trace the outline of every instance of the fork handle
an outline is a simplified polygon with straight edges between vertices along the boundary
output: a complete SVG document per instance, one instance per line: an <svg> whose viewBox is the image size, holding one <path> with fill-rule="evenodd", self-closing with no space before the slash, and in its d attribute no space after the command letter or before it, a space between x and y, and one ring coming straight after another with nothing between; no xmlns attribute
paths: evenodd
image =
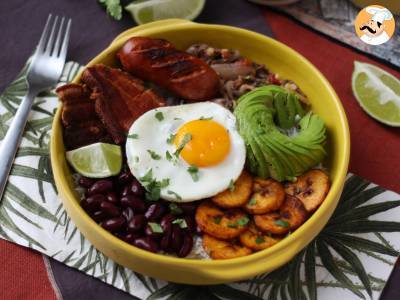
<svg viewBox="0 0 400 300"><path fill-rule="evenodd" d="M3 197L4 190L7 183L9 174L18 148L23 134L24 130L33 102L34 98L37 93L29 89L27 95L23 98L14 118L8 130L6 135L1 144L0 151L0 202Z"/></svg>

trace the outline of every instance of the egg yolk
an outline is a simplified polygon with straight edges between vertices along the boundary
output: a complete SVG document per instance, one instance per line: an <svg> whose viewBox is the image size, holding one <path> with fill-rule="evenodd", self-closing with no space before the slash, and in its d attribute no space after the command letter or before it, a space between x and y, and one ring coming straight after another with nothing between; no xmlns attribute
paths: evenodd
<svg viewBox="0 0 400 300"><path fill-rule="evenodd" d="M227 129L218 123L212 120L193 120L182 125L179 129L175 137L174 142L175 145L178 150L182 148L180 155L188 164L200 167L209 167L221 163L229 153L230 149L230 138ZM187 141L190 136L191 140Z"/></svg>

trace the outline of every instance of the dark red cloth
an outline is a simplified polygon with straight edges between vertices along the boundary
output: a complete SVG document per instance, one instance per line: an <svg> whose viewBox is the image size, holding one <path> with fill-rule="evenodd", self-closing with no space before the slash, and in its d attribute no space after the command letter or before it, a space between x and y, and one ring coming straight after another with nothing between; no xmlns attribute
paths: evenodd
<svg viewBox="0 0 400 300"><path fill-rule="evenodd" d="M351 77L355 60L373 64L386 70L400 79L400 74L387 66L342 45L301 25L284 15L265 9L264 14L268 23L277 39L299 52L309 60L323 73L333 86L342 102L346 112L349 124L351 137L351 151L349 171L367 179L383 187L400 193L400 128L393 128L382 124L369 117L362 109L352 94L351 83Z"/></svg>
<svg viewBox="0 0 400 300"><path fill-rule="evenodd" d="M0 300L20 299L43 300L55 300L57 299L49 280L47 274L46 268L41 254L27 248L22 247L0 239L0 296Z"/></svg>

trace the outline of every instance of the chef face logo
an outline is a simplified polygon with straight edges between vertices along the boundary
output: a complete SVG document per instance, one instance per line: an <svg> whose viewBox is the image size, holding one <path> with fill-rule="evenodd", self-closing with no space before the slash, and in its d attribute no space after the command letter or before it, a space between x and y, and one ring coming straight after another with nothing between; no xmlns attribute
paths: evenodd
<svg viewBox="0 0 400 300"><path fill-rule="evenodd" d="M395 26L395 22L394 18L392 14L389 10L382 6L378 5L371 5L361 10L357 17L355 21L355 29L358 36L362 41L370 45L379 45L387 42L392 36L394 32Z"/></svg>

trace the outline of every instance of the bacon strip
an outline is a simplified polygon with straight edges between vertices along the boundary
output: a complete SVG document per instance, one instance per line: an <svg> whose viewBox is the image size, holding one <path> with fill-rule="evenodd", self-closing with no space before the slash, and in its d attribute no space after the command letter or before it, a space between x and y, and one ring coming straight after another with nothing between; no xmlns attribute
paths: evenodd
<svg viewBox="0 0 400 300"><path fill-rule="evenodd" d="M100 121L95 111L95 106L93 102L90 98L90 91L85 86L78 84L67 84L56 89L56 91L60 100L63 104L61 119L63 126L64 143L67 150L75 149L87 145L98 142L112 142L111 138L104 126Z"/></svg>
<svg viewBox="0 0 400 300"><path fill-rule="evenodd" d="M120 144L126 140L126 136L133 122L141 115L149 110L166 105L166 101L150 89L145 89L142 81L118 69L108 67L104 65L99 64L88 68L83 72L81 80L92 90L91 99L95 100L95 110L98 115L112 137L115 143Z"/></svg>

